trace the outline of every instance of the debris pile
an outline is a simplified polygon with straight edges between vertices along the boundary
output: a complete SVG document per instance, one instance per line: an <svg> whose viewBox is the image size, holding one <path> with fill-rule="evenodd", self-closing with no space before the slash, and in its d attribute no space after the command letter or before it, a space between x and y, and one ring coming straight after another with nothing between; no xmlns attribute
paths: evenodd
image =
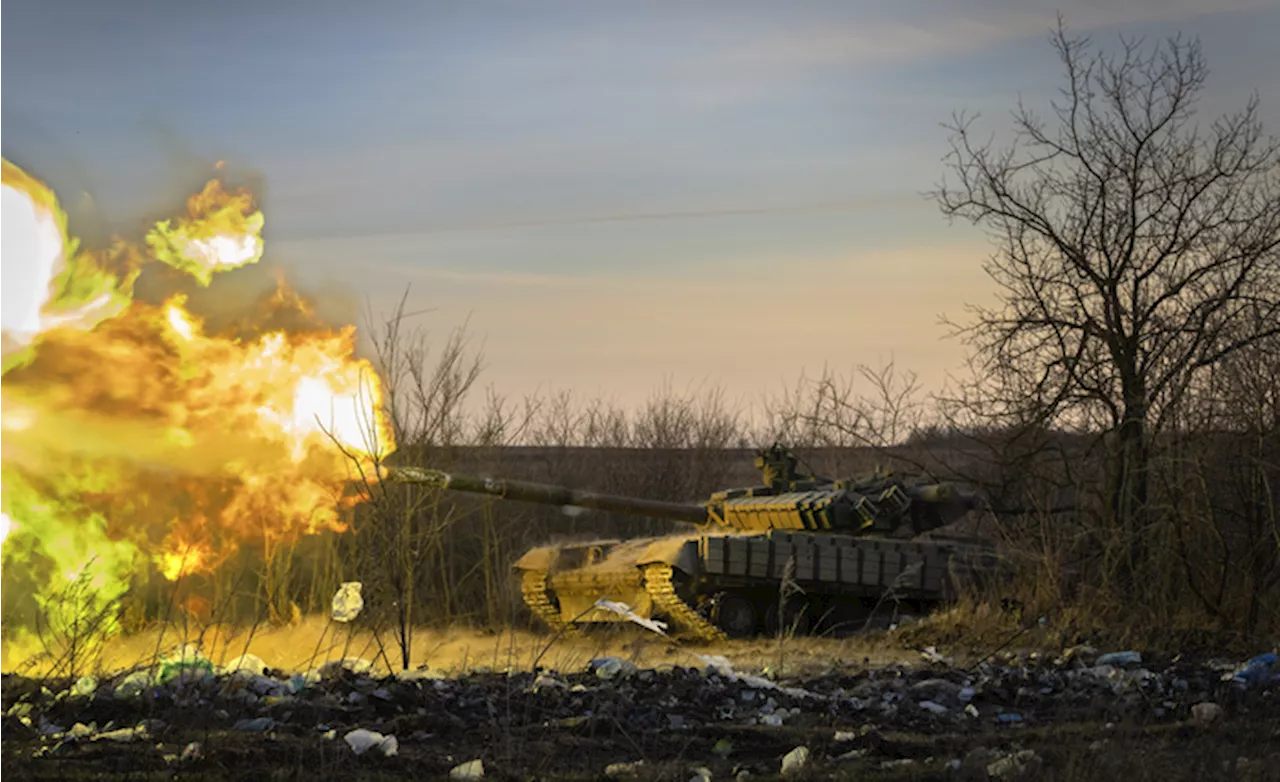
<svg viewBox="0 0 1280 782"><path fill-rule="evenodd" d="M518 771L513 765L543 755L569 758L586 772L616 778L636 775L667 756L665 746L677 744L692 776L809 775L859 762L881 769L982 770L989 778L1012 779L1033 775L1052 760L1018 743L1033 728L1069 721L1102 725L1170 723L1202 733L1256 718L1277 719L1280 676L1272 654L1240 664L1156 660L1134 653L1100 655L1083 646L1055 655L1006 655L965 667L933 654L928 662L826 674L795 683L738 671L724 657L700 657L702 667L639 668L630 660L611 656L592 660L580 672L531 671L473 672L452 678L428 669L381 676L364 660L345 658L303 673L285 673L248 654L216 667L193 647L182 647L156 665L101 681L88 677L56 682L4 676L4 761L44 762L131 744L152 754L155 766L211 763L216 756L277 752L282 744L323 745L327 762L376 763L462 780ZM1002 745L989 751L906 758L884 736L901 732L979 736Z"/></svg>

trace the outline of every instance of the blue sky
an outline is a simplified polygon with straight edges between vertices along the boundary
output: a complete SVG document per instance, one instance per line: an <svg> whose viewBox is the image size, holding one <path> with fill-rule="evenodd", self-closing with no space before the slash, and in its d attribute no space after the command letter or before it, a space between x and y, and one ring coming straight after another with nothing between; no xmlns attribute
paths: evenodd
<svg viewBox="0 0 1280 782"><path fill-rule="evenodd" d="M985 248L974 230L949 225L920 193L936 183L947 141L940 124L956 109L981 110L997 131L1019 92L1036 99L1059 86L1057 64L1045 38L1056 10L1109 47L1121 32L1160 36L1180 31L1201 37L1212 73L1203 109L1210 114L1238 106L1257 89L1271 132L1280 132L1280 4L1263 2L965 0L885 3L445 2L10 2L3 6L3 154L55 186L83 234L134 230L144 218L164 216L207 177L215 160L259 185L267 221L267 264L285 266L300 284L344 290L352 300L384 312L410 283L414 307L433 309L422 325L441 333L464 321L486 348L489 382L512 396L551 386L636 403L661 383L719 382L744 399L781 388L803 372L895 357L934 385L963 355L936 321L990 294L979 267Z"/></svg>

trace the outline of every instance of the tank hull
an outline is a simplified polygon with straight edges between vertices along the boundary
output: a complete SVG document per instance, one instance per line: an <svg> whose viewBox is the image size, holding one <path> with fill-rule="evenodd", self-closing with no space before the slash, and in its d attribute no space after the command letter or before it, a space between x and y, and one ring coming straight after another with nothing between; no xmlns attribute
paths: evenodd
<svg viewBox="0 0 1280 782"><path fill-rule="evenodd" d="M531 551L515 563L527 582L542 583L542 591L525 589L525 599L534 613L554 629L567 632L586 625L627 621L614 612L593 607L599 598L626 604L639 616L667 621L675 634L708 641L776 632L781 626L798 633L860 623L864 614L887 601L926 607L953 600L967 580L999 571L999 560L990 548L943 540L878 538L773 530L761 533L708 533L542 547ZM791 595L784 603L779 597L784 591Z"/></svg>

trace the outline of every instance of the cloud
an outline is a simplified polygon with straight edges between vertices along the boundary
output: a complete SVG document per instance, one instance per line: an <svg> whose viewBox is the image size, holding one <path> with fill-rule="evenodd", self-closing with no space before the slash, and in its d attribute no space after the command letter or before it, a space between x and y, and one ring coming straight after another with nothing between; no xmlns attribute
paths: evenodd
<svg viewBox="0 0 1280 782"><path fill-rule="evenodd" d="M847 24L833 24L827 19L800 26L783 24L779 30L763 31L712 57L723 59L715 69L743 68L763 73L826 66L903 62L971 52L1016 39L1047 36L1056 22L1056 13L1061 10L1070 28L1081 33L1125 25L1179 21L1203 15L1278 8L1274 0L1135 0L1120 2L1081 0L1066 5L1052 0L972 0L920 9L917 2L898 5L903 19L879 19L862 25L854 19Z"/></svg>

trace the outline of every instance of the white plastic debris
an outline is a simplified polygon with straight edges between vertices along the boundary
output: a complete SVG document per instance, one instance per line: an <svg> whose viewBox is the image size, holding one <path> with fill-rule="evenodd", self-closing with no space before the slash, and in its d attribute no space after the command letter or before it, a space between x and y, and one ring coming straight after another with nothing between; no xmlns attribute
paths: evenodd
<svg viewBox="0 0 1280 782"><path fill-rule="evenodd" d="M731 681L741 682L752 688L778 691L797 698L808 698L817 697L814 693L801 688L789 687L784 687L764 677L745 674L739 674L734 671L729 661L722 656L714 655L694 655L711 671L727 678Z"/></svg>
<svg viewBox="0 0 1280 782"><path fill-rule="evenodd" d="M345 734L344 739L357 755L361 755L374 748L384 756L394 756L398 750L398 742L395 736L385 736L380 733L363 729L356 729Z"/></svg>
<svg viewBox="0 0 1280 782"><path fill-rule="evenodd" d="M81 696L83 697L91 695L97 690L98 683L96 678L91 676L83 676L77 680L71 689L71 693L76 696Z"/></svg>
<svg viewBox="0 0 1280 782"><path fill-rule="evenodd" d="M121 699L135 697L141 694L146 688L152 684L152 677L148 671L134 671L126 676L116 687L114 691L114 696Z"/></svg>
<svg viewBox="0 0 1280 782"><path fill-rule="evenodd" d="M810 752L808 748L804 746L798 746L784 756L781 762L781 774L784 776L790 776L800 774L807 764Z"/></svg>
<svg viewBox="0 0 1280 782"><path fill-rule="evenodd" d="M922 658L931 663L938 664L944 664L948 662L937 650L935 646L931 645L919 651Z"/></svg>
<svg viewBox="0 0 1280 782"><path fill-rule="evenodd" d="M595 603L595 607L612 612L624 617L630 621L655 633L665 636L668 625L664 622L645 618L635 614L627 604L599 598Z"/></svg>
<svg viewBox="0 0 1280 782"><path fill-rule="evenodd" d="M1142 660L1141 654L1136 651L1125 651L1123 652L1115 652L1101 655L1096 661L1096 666L1113 666L1122 667L1128 665L1134 665L1141 664Z"/></svg>
<svg viewBox="0 0 1280 782"><path fill-rule="evenodd" d="M711 782L712 776L711 771L705 767L699 767L692 769L693 775L688 782Z"/></svg>
<svg viewBox="0 0 1280 782"><path fill-rule="evenodd" d="M589 669L595 672L598 678L608 680L620 677L627 677L637 672L637 666L628 660L617 657L611 656L602 658L596 658L589 661Z"/></svg>
<svg viewBox="0 0 1280 782"><path fill-rule="evenodd" d="M1206 727L1212 724L1220 718L1222 714L1222 709L1218 704L1211 702L1200 702L1191 707L1191 711L1194 721L1202 727Z"/></svg>
<svg viewBox="0 0 1280 782"><path fill-rule="evenodd" d="M541 673L536 676L531 689L535 693L545 689L564 690L569 689L568 685L551 675L546 673Z"/></svg>
<svg viewBox="0 0 1280 782"><path fill-rule="evenodd" d="M364 606L364 602L361 593L363 583L356 581L343 583L333 598L331 615L333 620L342 623L349 622L356 618Z"/></svg>
<svg viewBox="0 0 1280 782"><path fill-rule="evenodd" d="M481 759L475 759L459 765L450 770L450 779L457 780L475 780L484 778L484 768Z"/></svg>
<svg viewBox="0 0 1280 782"><path fill-rule="evenodd" d="M267 667L264 661L257 655L246 653L231 660L221 667L221 673L228 674L255 675L259 676L264 675Z"/></svg>
<svg viewBox="0 0 1280 782"><path fill-rule="evenodd" d="M929 711L935 714L946 714L949 710L944 706L932 700L919 701L918 706L922 709Z"/></svg>

